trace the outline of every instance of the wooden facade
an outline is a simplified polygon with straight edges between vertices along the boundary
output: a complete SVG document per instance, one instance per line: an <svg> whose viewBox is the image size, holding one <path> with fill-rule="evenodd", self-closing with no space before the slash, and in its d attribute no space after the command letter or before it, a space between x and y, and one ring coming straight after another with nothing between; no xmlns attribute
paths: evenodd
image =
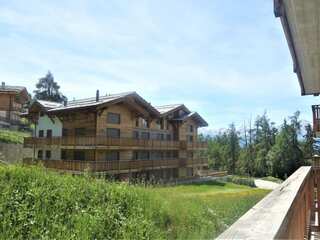
<svg viewBox="0 0 320 240"><path fill-rule="evenodd" d="M24 105L29 99L28 93L26 89L27 88L22 87L12 86L6 86L4 81L0 87L0 121L15 125L16 124L20 123L20 115L23 111L24 109Z"/></svg>
<svg viewBox="0 0 320 240"><path fill-rule="evenodd" d="M207 160L203 158L202 152L206 150L207 143L198 141L198 128L206 124L203 119L202 123L189 112L182 112L184 118L179 118L179 108L170 110L170 114L160 113L155 109L144 102L134 94L117 99L113 99L112 103L96 100L97 104L92 107L94 100L85 100L91 103L78 108L74 102L75 108L66 106L55 109L50 109L39 106L31 106L30 117L36 124L34 137L25 138L24 146L34 148L34 161L39 162L49 168L76 172L88 169L93 172L103 172L114 174L139 172L170 169L165 175L171 177L175 175L179 177L194 175L202 169L207 167ZM40 128L41 116L45 115L53 121L46 125L53 125L58 121L62 124L61 135L53 136L49 126L44 130ZM171 172L175 172L178 174L169 174Z"/></svg>

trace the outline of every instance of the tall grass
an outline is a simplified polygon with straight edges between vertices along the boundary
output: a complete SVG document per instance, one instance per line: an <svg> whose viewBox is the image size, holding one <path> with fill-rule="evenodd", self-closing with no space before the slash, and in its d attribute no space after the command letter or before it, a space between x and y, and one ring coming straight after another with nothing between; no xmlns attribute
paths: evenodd
<svg viewBox="0 0 320 240"><path fill-rule="evenodd" d="M146 197L142 192L137 189L121 184L108 183L84 177L61 176L34 168L11 167L7 168L0 167L0 235L2 239L139 239L162 238L161 232L155 226L151 219L147 219L144 208Z"/></svg>
<svg viewBox="0 0 320 240"><path fill-rule="evenodd" d="M16 131L10 130L0 129L0 142L11 143L18 144L22 144L24 140L24 137L27 137L31 135L29 132Z"/></svg>
<svg viewBox="0 0 320 240"><path fill-rule="evenodd" d="M75 177L68 175L61 175L35 167L26 168L17 166L11 167L0 167L0 238L5 239L196 239L213 238L239 217L265 195L267 191L226 183L212 182L204 184L193 184L181 186L163 187L153 187L131 186L124 183L115 183L94 179L87 176Z"/></svg>

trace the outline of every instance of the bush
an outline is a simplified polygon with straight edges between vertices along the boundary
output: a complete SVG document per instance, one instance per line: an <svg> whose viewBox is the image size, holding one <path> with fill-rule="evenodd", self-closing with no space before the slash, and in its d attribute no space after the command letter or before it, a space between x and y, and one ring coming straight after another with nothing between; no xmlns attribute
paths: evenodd
<svg viewBox="0 0 320 240"><path fill-rule="evenodd" d="M248 177L234 176L228 176L222 179L228 182L231 182L236 184L249 186L252 187L256 187L255 183L253 178Z"/></svg>
<svg viewBox="0 0 320 240"><path fill-rule="evenodd" d="M261 178L263 180L269 181L281 184L281 183L284 181L280 179L272 176L269 176Z"/></svg>

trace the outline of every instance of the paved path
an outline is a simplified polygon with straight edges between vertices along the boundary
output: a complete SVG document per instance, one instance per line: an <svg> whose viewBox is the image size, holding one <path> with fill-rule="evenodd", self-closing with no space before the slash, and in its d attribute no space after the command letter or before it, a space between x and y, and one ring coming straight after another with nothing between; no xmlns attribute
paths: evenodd
<svg viewBox="0 0 320 240"><path fill-rule="evenodd" d="M273 189L277 188L280 184L273 182L259 179L255 179L255 184L258 188L267 189L273 190Z"/></svg>

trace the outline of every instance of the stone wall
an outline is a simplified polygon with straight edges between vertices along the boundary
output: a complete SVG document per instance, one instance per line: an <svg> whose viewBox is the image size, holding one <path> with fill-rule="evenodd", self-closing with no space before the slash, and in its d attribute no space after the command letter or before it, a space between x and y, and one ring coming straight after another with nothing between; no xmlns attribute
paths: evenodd
<svg viewBox="0 0 320 240"><path fill-rule="evenodd" d="M33 155L33 149L31 148L23 148L23 144L18 144L6 143L0 142L0 160L3 161L10 163L22 163L22 159L26 157L32 157Z"/></svg>

